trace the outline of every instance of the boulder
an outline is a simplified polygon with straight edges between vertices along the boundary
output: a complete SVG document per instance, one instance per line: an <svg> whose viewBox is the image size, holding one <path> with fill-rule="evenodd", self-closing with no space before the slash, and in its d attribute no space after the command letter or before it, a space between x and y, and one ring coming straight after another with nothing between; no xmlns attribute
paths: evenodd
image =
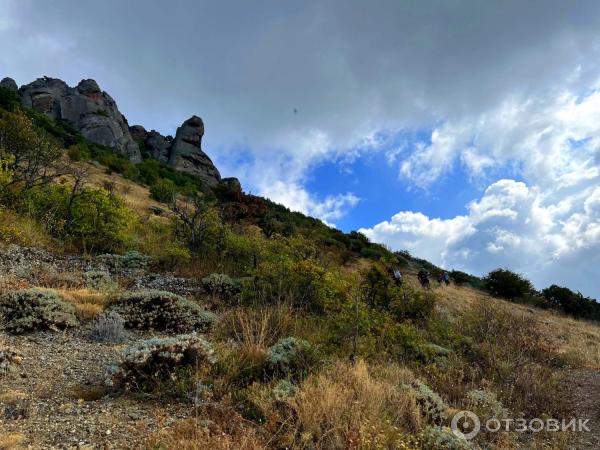
<svg viewBox="0 0 600 450"><path fill-rule="evenodd" d="M201 143L204 132L204 125L202 119L196 116L192 116L181 125L177 130L176 135L171 148L169 159L169 164L178 170L194 174L198 176L206 183L212 186L217 185L221 178L219 172L207 154L202 151Z"/></svg>
<svg viewBox="0 0 600 450"><path fill-rule="evenodd" d="M18 89L24 106L35 109L46 114L53 119L59 119L67 121L80 131L84 137L95 143L110 147L129 158L133 163L141 162L141 156L139 148L130 133L126 118L120 113L114 100L106 92L102 92L95 80L90 79L82 80L74 89L61 80L47 77L43 77Z"/></svg>
<svg viewBox="0 0 600 450"><path fill-rule="evenodd" d="M3 78L0 82L0 87L8 89L12 91L17 92L18 91L18 87L16 83L12 78L6 77L7 78Z"/></svg>

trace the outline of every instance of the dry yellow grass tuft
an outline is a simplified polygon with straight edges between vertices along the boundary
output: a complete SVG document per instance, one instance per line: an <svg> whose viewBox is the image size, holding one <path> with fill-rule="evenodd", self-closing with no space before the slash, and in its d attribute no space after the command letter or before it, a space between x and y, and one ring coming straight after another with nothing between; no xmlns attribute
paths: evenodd
<svg viewBox="0 0 600 450"><path fill-rule="evenodd" d="M82 321L90 320L103 311L104 307L109 298L109 294L105 292L100 292L87 289L62 289L58 291L62 298L70 303L74 306L77 317Z"/></svg>
<svg viewBox="0 0 600 450"><path fill-rule="evenodd" d="M302 384L292 403L297 415L303 443L295 446L302 447L310 442L316 448L402 448L407 433L420 428L422 420L414 395L408 390L402 389L400 385L410 383L414 378L413 374L407 369L394 365L389 365L383 370L371 370L364 361L358 361L355 365L338 361L323 372L308 379Z"/></svg>
<svg viewBox="0 0 600 450"><path fill-rule="evenodd" d="M8 433L0 432L0 450L17 450L23 448L21 445L26 437L21 433Z"/></svg>

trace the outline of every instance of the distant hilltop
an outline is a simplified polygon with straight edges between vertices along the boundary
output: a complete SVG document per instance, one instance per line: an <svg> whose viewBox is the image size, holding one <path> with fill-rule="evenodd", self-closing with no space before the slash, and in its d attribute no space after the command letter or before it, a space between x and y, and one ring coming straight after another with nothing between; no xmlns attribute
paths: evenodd
<svg viewBox="0 0 600 450"><path fill-rule="evenodd" d="M75 127L83 136L92 142L106 146L125 156L134 163L139 163L142 159L141 147L150 155L178 170L196 175L209 185L217 185L221 180L221 175L209 157L202 149L201 143L204 132L204 125L201 117L193 116L188 119L177 129L175 137L162 135L154 130L148 131L141 125L129 126L127 119L119 110L116 103L109 94L101 90L96 81L92 79L83 80L75 87L70 87L63 80L47 77L43 77L19 88L13 79L5 78L0 81L0 86L17 92L24 106L42 112L54 119L65 120Z"/></svg>

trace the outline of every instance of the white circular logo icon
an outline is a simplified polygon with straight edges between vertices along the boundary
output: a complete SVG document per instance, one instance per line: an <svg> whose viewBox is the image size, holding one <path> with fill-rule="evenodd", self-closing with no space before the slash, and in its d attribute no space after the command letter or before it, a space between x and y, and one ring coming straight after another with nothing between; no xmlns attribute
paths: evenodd
<svg viewBox="0 0 600 450"><path fill-rule="evenodd" d="M454 435L460 438L468 440L472 439L479 433L481 426L480 421L477 415L470 411L461 411L454 415L451 424L451 428Z"/></svg>

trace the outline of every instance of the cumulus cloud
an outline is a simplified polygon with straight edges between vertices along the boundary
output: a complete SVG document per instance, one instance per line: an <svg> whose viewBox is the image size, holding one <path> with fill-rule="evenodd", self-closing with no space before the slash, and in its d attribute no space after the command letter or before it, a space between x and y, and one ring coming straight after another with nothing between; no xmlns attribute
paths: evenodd
<svg viewBox="0 0 600 450"><path fill-rule="evenodd" d="M596 278L600 252L600 187L589 187L582 192L567 196L557 203L547 202L539 189L513 180L503 179L494 183L487 188L481 198L469 204L467 215L445 220L427 217L421 213L401 212L371 228L360 230L373 240L386 243L395 249L407 249L417 255L422 255L441 266L484 274L497 267L508 267L526 274L541 288L553 283L571 286L589 295L600 296Z"/></svg>

